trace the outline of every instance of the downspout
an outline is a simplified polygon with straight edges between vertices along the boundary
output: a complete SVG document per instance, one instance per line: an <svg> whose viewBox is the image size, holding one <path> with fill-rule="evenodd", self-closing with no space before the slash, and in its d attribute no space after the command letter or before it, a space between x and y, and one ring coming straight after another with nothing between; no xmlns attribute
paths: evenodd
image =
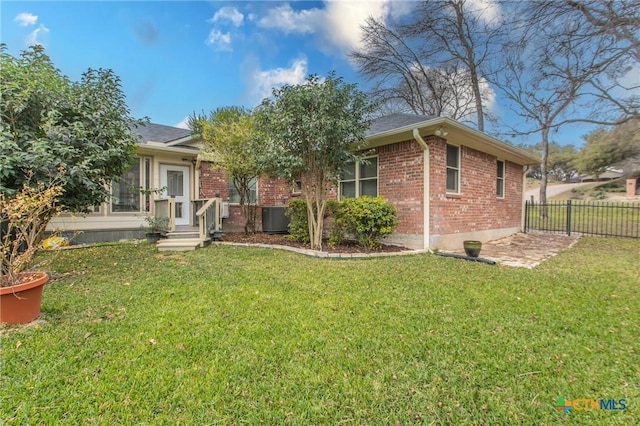
<svg viewBox="0 0 640 426"><path fill-rule="evenodd" d="M526 179L527 173L530 167L529 165L528 165L523 166L522 190L521 213L521 225L520 232L524 232L525 226L525 213L526 191Z"/></svg>
<svg viewBox="0 0 640 426"><path fill-rule="evenodd" d="M430 242L430 191L429 187L430 181L429 152L429 148L428 146L421 136L417 128L413 128L413 134L414 138L423 150L423 206L423 250L429 250Z"/></svg>

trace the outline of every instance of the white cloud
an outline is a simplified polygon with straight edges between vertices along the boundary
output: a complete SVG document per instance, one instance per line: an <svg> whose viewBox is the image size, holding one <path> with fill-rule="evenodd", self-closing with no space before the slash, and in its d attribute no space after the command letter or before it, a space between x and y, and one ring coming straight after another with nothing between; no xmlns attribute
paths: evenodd
<svg viewBox="0 0 640 426"><path fill-rule="evenodd" d="M46 26L41 25L29 34L26 38L26 42L27 46L40 45L44 45L42 38L46 36L50 31Z"/></svg>
<svg viewBox="0 0 640 426"><path fill-rule="evenodd" d="M19 14L14 18L15 23L16 22L21 26L28 26L33 25L37 22L38 16L36 15L31 14L31 13L24 12Z"/></svg>
<svg viewBox="0 0 640 426"><path fill-rule="evenodd" d="M486 25L491 26L499 24L499 19L501 15L501 11L500 4L495 0L467 0L467 10L481 19Z"/></svg>
<svg viewBox="0 0 640 426"><path fill-rule="evenodd" d="M323 34L323 39L330 45L339 48L341 52L348 53L362 46L361 41L361 30L360 26L364 24L366 19L371 16L377 19L384 19L391 14L392 9L394 2L388 1L352 2L338 1L325 1L327 26Z"/></svg>
<svg viewBox="0 0 640 426"><path fill-rule="evenodd" d="M251 17L260 28L279 30L286 35L293 34L315 34L318 38L322 49L329 53L336 52L345 56L353 50L361 46L361 26L369 16L379 19L384 19L389 16L396 17L406 14L411 10L412 6L410 2L398 2L390 0L368 1L332 1L324 1L324 8L305 9L296 11L287 3L271 9L263 16L259 18Z"/></svg>
<svg viewBox="0 0 640 426"><path fill-rule="evenodd" d="M173 126L179 128L184 129L189 129L188 123L189 119L189 116L186 116L185 118L178 123Z"/></svg>
<svg viewBox="0 0 640 426"><path fill-rule="evenodd" d="M235 7L225 6L218 10L210 21L213 23L221 21L230 21L234 26L238 27L242 25L244 17L244 15L238 11Z"/></svg>
<svg viewBox="0 0 640 426"><path fill-rule="evenodd" d="M230 33L223 33L217 29L212 29L210 32L206 42L207 45L212 46L215 50L224 51L232 51L231 41L231 37Z"/></svg>
<svg viewBox="0 0 640 426"><path fill-rule="evenodd" d="M279 87L286 84L293 85L299 84L304 82L307 76L307 58L301 57L292 62L290 66L286 68L278 68L262 70L256 67L248 74L246 83L248 87L247 89L250 105L256 105L261 102L264 98L271 96L273 88Z"/></svg>
<svg viewBox="0 0 640 426"><path fill-rule="evenodd" d="M270 29L277 29L287 34L296 33L307 34L316 32L321 27L324 20L325 11L317 8L294 11L288 3L286 3L268 11L266 15L261 18L257 21L257 25L263 28Z"/></svg>

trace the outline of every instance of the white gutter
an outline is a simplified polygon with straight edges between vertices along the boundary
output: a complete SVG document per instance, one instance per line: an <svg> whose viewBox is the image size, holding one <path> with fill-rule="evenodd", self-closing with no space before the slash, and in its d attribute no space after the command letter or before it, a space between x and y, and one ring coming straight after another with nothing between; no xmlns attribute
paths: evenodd
<svg viewBox="0 0 640 426"><path fill-rule="evenodd" d="M169 152L196 155L201 151L195 147L191 148L186 148L174 146L167 146L166 144L154 142L146 142L148 143L139 144L137 147L140 149L147 149L157 151Z"/></svg>
<svg viewBox="0 0 640 426"><path fill-rule="evenodd" d="M527 173L530 167L531 166L525 165L527 166L523 166L522 190L521 215L521 227L520 232L524 232L525 226L525 209L526 195L526 191Z"/></svg>
<svg viewBox="0 0 640 426"><path fill-rule="evenodd" d="M454 120L444 117L436 117L421 122L392 129L387 131L369 135L365 138L368 140L388 137L414 130L418 128L444 126L461 130L470 134L474 137L482 140L494 148L502 152L518 157L523 163L534 164L539 163L539 158L520 148L510 145L491 136Z"/></svg>
<svg viewBox="0 0 640 426"><path fill-rule="evenodd" d="M429 187L430 181L429 152L429 148L428 146L419 133L418 128L413 128L413 136L423 150L423 229L423 249L427 250L429 249L430 233L430 191Z"/></svg>

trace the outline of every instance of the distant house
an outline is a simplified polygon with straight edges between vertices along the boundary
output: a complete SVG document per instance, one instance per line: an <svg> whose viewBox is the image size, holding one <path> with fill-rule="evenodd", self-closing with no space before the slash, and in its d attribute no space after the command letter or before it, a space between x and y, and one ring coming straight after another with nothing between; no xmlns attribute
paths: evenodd
<svg viewBox="0 0 640 426"><path fill-rule="evenodd" d="M412 248L458 249L466 239L490 240L518 232L521 227L523 208L523 182L527 166L539 163L539 159L526 151L514 147L451 119L403 114L394 114L374 120L366 136L368 142L367 163L354 164L344 175L333 195L339 198L367 195L381 195L398 208L399 226L386 241ZM120 184L114 187L114 200L85 217L61 216L52 225L66 230L75 229L83 230L87 241L139 237L145 215L153 214L155 199L172 195L176 199L175 225L195 225L194 211L204 200L217 197L228 203L222 229L227 232L239 229L242 224L236 193L224 170L215 169L200 157L201 141L190 136L188 131L152 124L140 131L142 138L138 152L140 161L124 176L129 185ZM253 194L254 201L261 207L286 205L290 199L302 196L298 187L289 185L280 178L265 176L257 180ZM148 189L167 187L163 193L157 195L130 190L137 187Z"/></svg>
<svg viewBox="0 0 640 426"><path fill-rule="evenodd" d="M586 175L580 176L580 182L584 182L608 181L618 179L624 176L623 170L613 169L609 168L604 172L598 175Z"/></svg>

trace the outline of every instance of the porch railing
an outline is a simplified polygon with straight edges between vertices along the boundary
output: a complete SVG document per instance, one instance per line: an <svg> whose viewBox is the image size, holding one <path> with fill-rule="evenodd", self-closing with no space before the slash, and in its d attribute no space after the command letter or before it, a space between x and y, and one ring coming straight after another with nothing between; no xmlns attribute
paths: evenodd
<svg viewBox="0 0 640 426"><path fill-rule="evenodd" d="M199 237L201 242L207 241L218 232L222 231L222 198L212 198L208 200L200 207L196 213L197 220L199 227Z"/></svg>
<svg viewBox="0 0 640 426"><path fill-rule="evenodd" d="M168 218L168 231L175 231L175 198L171 197L173 198L157 199L154 200L154 216L159 219L162 218Z"/></svg>

